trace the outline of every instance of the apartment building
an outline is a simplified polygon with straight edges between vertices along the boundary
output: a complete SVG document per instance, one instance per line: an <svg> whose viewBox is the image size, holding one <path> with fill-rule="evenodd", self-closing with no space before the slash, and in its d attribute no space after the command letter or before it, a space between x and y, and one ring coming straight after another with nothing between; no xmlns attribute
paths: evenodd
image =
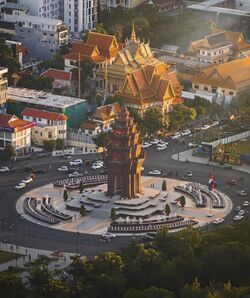
<svg viewBox="0 0 250 298"><path fill-rule="evenodd" d="M19 119L19 118L14 115L6 114L0 114L0 150L3 150L7 144L10 144L15 148L16 156L21 156L26 154L30 152L31 148L31 128L37 123Z"/></svg>
<svg viewBox="0 0 250 298"><path fill-rule="evenodd" d="M7 79L8 69L3 67L0 67L0 114L5 114L6 112L6 94L8 83Z"/></svg>
<svg viewBox="0 0 250 298"><path fill-rule="evenodd" d="M80 36L82 32L83 31L88 30L92 30L95 26L97 22L97 14L98 0L64 0L64 20L65 24L67 24L69 32L71 32L74 36L78 37L82 37Z"/></svg>
<svg viewBox="0 0 250 298"><path fill-rule="evenodd" d="M48 59L52 57L62 46L68 44L68 31L65 25L62 21L54 19L44 18L28 15L23 15L18 18L16 25L16 40L22 43L28 50L30 56L36 58L44 59Z"/></svg>
<svg viewBox="0 0 250 298"><path fill-rule="evenodd" d="M144 0L100 0L100 5L101 9L106 9L111 10L109 9L115 8L119 6L124 7L122 8L128 9L133 8L139 5L144 2L146 1Z"/></svg>
<svg viewBox="0 0 250 298"><path fill-rule="evenodd" d="M33 143L39 145L43 145L44 141L54 140L55 141L59 139L63 140L66 145L67 135L67 118L64 114L53 112L49 112L45 110L42 110L30 108L25 108L22 113L23 120L28 121L32 121L36 122L36 125L32 127L31 132L31 138Z"/></svg>

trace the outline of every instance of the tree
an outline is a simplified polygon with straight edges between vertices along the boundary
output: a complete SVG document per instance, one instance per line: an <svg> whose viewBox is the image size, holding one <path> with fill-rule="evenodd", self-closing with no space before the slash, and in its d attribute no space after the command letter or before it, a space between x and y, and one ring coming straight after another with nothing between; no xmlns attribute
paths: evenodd
<svg viewBox="0 0 250 298"><path fill-rule="evenodd" d="M80 181L79 188L80 193L82 193L84 189L84 186L83 181Z"/></svg>
<svg viewBox="0 0 250 298"><path fill-rule="evenodd" d="M84 205L81 205L80 210L80 214L83 218L84 217L86 212L85 207Z"/></svg>
<svg viewBox="0 0 250 298"><path fill-rule="evenodd" d="M13 159L11 158L15 157L16 153L15 154L15 149L12 145L11 143L7 143L4 149L3 154L4 159Z"/></svg>
<svg viewBox="0 0 250 298"><path fill-rule="evenodd" d="M43 147L47 150L51 152L56 149L56 144L55 140L44 140L43 143Z"/></svg>
<svg viewBox="0 0 250 298"><path fill-rule="evenodd" d="M113 208L111 210L111 217L112 221L115 221L116 219L116 210L117 209Z"/></svg>
<svg viewBox="0 0 250 298"><path fill-rule="evenodd" d="M186 204L186 201L185 196L181 196L180 200L180 204L183 209Z"/></svg>
<svg viewBox="0 0 250 298"><path fill-rule="evenodd" d="M166 191L167 189L167 184L165 179L162 184L162 191Z"/></svg>
<svg viewBox="0 0 250 298"><path fill-rule="evenodd" d="M65 202L68 200L68 193L66 189L65 189L63 193L63 198Z"/></svg>
<svg viewBox="0 0 250 298"><path fill-rule="evenodd" d="M107 132L102 132L98 134L97 137L93 138L94 142L95 143L97 147L104 147L108 136Z"/></svg>
<svg viewBox="0 0 250 298"><path fill-rule="evenodd" d="M53 78L45 77L39 77L41 76L35 77L28 73L24 73L26 74L22 75L17 84L17 87L32 89L39 90L48 91L52 91L53 89L53 83L54 79Z"/></svg>
<svg viewBox="0 0 250 298"><path fill-rule="evenodd" d="M168 217L171 212L171 210L169 204L166 204L165 207L165 212Z"/></svg>
<svg viewBox="0 0 250 298"><path fill-rule="evenodd" d="M165 115L160 107L154 107L147 110L144 115L143 122L144 125L150 135L156 134L160 132L160 131L164 131L168 128L169 124L169 120L167 115Z"/></svg>

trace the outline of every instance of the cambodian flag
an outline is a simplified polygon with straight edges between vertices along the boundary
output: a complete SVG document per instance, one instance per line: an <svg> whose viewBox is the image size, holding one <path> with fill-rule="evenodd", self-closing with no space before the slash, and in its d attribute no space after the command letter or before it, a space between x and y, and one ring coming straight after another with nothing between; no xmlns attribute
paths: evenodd
<svg viewBox="0 0 250 298"><path fill-rule="evenodd" d="M214 182L214 175L211 173L210 173L208 186L210 191L214 189L215 185Z"/></svg>

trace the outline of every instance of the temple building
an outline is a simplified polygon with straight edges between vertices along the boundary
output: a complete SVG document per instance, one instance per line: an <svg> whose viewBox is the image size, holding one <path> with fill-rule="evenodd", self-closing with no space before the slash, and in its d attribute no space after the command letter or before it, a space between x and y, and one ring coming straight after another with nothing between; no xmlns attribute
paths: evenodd
<svg viewBox="0 0 250 298"><path fill-rule="evenodd" d="M168 111L175 99L180 97L182 89L175 72L170 70L168 65L153 56L149 43L142 42L136 35L135 29L133 25L131 37L125 41L125 45L116 55L112 64L106 66L106 67L97 69L96 74L97 90L108 95L117 95L122 98L125 105L137 109L142 115L147 108L156 105L161 105L165 111Z"/></svg>
<svg viewBox="0 0 250 298"><path fill-rule="evenodd" d="M204 69L198 74L193 76L192 80L192 89L198 94L215 94L219 92L223 94L226 98L227 102L231 100L239 92L250 86L250 57L248 58L234 60L226 63L212 66Z"/></svg>
<svg viewBox="0 0 250 298"><path fill-rule="evenodd" d="M140 132L137 126L126 107L122 107L114 123L112 131L109 131L108 135L108 139L104 156L105 163L108 173L108 183L107 196L113 196L116 194L120 195L122 199L127 199L136 198L137 194L142 193L141 186L141 172L143 163L145 159L145 153L140 142Z"/></svg>
<svg viewBox="0 0 250 298"><path fill-rule="evenodd" d="M210 63L214 64L225 63L231 59L236 58L240 56L244 53L250 51L250 44L246 42L241 32L226 31L219 29L215 29L211 35L206 36L202 39L191 42L188 49L184 54L185 58L197 61Z"/></svg>
<svg viewBox="0 0 250 298"><path fill-rule="evenodd" d="M94 32L89 32L88 37L86 43L80 42L73 42L72 45L71 52L65 55L64 58L65 70L72 70L78 66L78 61L89 61L95 64L97 68L105 66L105 63L110 63L113 61L121 46L117 41L115 36L112 35L102 34Z"/></svg>

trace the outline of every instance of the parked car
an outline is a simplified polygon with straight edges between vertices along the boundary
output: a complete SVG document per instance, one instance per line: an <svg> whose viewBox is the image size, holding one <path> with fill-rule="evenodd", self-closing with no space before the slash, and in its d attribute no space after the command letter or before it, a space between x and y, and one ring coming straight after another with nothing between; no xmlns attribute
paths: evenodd
<svg viewBox="0 0 250 298"><path fill-rule="evenodd" d="M248 207L250 205L249 201L245 201L243 204L244 207Z"/></svg>
<svg viewBox="0 0 250 298"><path fill-rule="evenodd" d="M75 168L74 168L68 168L67 173L69 174L77 171L76 170Z"/></svg>
<svg viewBox="0 0 250 298"><path fill-rule="evenodd" d="M237 191L238 195L243 197L246 196L247 196L247 192L243 190L239 190L241 191Z"/></svg>
<svg viewBox="0 0 250 298"><path fill-rule="evenodd" d="M58 171L61 172L67 172L68 171L68 167L66 166L62 166L58 168Z"/></svg>
<svg viewBox="0 0 250 298"><path fill-rule="evenodd" d="M144 149L150 147L152 144L146 142L142 145L142 149L143 147Z"/></svg>
<svg viewBox="0 0 250 298"><path fill-rule="evenodd" d="M83 175L77 172L72 172L74 173L71 173L67 176L70 178L77 178L83 176Z"/></svg>
<svg viewBox="0 0 250 298"><path fill-rule="evenodd" d="M83 163L82 159L77 159L75 160L69 162L69 163L71 166L82 165Z"/></svg>
<svg viewBox="0 0 250 298"><path fill-rule="evenodd" d="M181 136L186 136L191 134L191 131L188 129L184 131L181 133Z"/></svg>
<svg viewBox="0 0 250 298"><path fill-rule="evenodd" d="M100 242L105 244L106 243L110 243L111 242L111 238L107 237L101 237L99 240Z"/></svg>
<svg viewBox="0 0 250 298"><path fill-rule="evenodd" d="M244 217L241 215L237 215L235 216L234 216L233 220L236 221L242 220Z"/></svg>
<svg viewBox="0 0 250 298"><path fill-rule="evenodd" d="M26 187L26 184L21 182L22 183L20 183L17 185L15 187L16 190L22 189Z"/></svg>
<svg viewBox="0 0 250 298"><path fill-rule="evenodd" d="M177 139L181 137L181 135L179 132L175 134L171 137L174 141L174 139Z"/></svg>
<svg viewBox="0 0 250 298"><path fill-rule="evenodd" d="M241 210L241 206L236 206L235 211L237 212Z"/></svg>
<svg viewBox="0 0 250 298"><path fill-rule="evenodd" d="M152 145L156 144L156 145L161 141L158 139L154 139L150 142Z"/></svg>
<svg viewBox="0 0 250 298"><path fill-rule="evenodd" d="M189 148L194 148L198 147L198 144L194 143L189 143L188 147L189 145Z"/></svg>
<svg viewBox="0 0 250 298"><path fill-rule="evenodd" d="M91 168L95 170L98 169L102 168L103 166L103 164L99 163L95 163L97 164L93 164Z"/></svg>
<svg viewBox="0 0 250 298"><path fill-rule="evenodd" d="M161 145L160 147L158 144L156 149L159 151L161 151L167 149L167 146L165 145Z"/></svg>
<svg viewBox="0 0 250 298"><path fill-rule="evenodd" d="M241 209L238 213L238 215L243 216L246 212L246 211Z"/></svg>
<svg viewBox="0 0 250 298"><path fill-rule="evenodd" d="M0 172L9 172L9 168L7 166L4 166L0 167Z"/></svg>
<svg viewBox="0 0 250 298"><path fill-rule="evenodd" d="M33 173L38 174L42 174L46 172L46 170L44 169L37 169L33 170Z"/></svg>
<svg viewBox="0 0 250 298"><path fill-rule="evenodd" d="M153 170L148 172L150 173L148 174L153 175L161 175L161 171L159 170Z"/></svg>

